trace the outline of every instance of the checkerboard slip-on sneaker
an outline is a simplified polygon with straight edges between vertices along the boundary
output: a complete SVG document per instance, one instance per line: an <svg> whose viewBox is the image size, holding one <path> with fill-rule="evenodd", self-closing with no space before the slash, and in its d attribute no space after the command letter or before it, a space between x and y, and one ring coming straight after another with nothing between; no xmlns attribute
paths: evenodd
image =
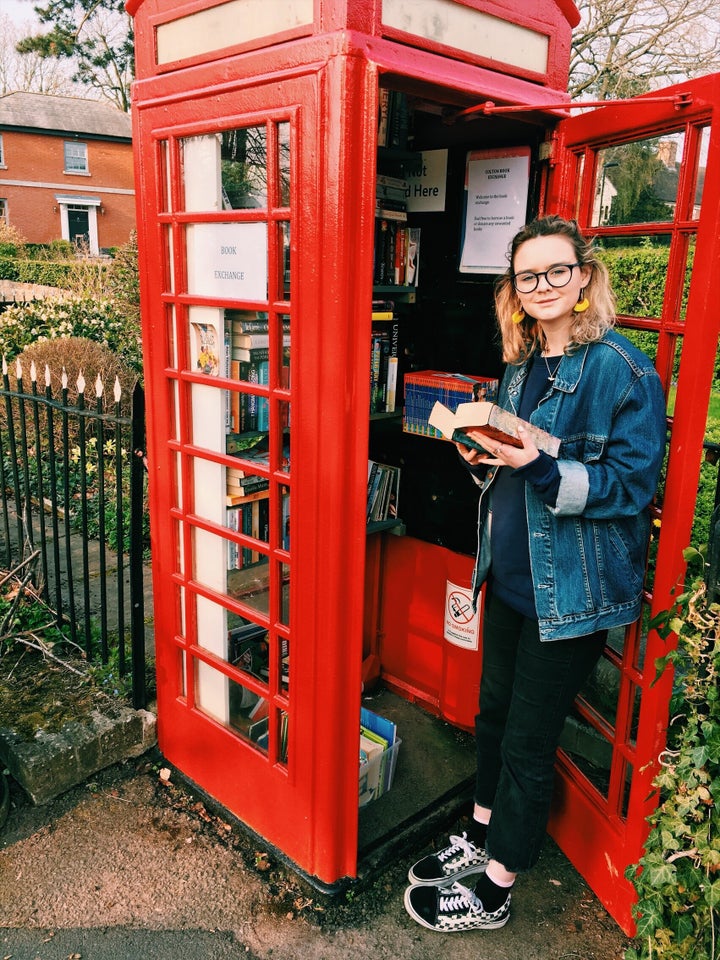
<svg viewBox="0 0 720 960"><path fill-rule="evenodd" d="M469 875L484 872L490 859L485 850L467 839L467 834L463 832L462 836L450 835L450 845L435 854L429 855L415 863L409 870L408 877L410 884L448 885Z"/></svg>
<svg viewBox="0 0 720 960"><path fill-rule="evenodd" d="M472 890L456 882L450 888L417 884L406 888L404 899L405 909L414 920L426 928L440 932L457 932L473 930L491 930L503 927L509 919L511 895L509 891L506 900L497 910L490 912L485 910L481 901Z"/></svg>

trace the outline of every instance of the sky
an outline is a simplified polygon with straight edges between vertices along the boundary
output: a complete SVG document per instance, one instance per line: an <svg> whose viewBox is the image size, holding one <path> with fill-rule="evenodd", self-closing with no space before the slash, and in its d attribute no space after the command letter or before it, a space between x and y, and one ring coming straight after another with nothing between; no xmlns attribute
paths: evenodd
<svg viewBox="0 0 720 960"><path fill-rule="evenodd" d="M2 0L1 10L3 14L7 15L14 24L21 25L36 20L33 8L35 4L32 0Z"/></svg>

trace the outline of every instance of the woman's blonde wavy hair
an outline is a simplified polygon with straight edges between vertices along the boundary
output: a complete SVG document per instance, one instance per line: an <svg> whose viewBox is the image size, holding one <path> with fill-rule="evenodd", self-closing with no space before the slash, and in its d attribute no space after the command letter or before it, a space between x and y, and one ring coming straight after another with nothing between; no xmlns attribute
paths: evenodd
<svg viewBox="0 0 720 960"><path fill-rule="evenodd" d="M508 269L495 283L495 303L497 319L501 335L504 361L513 364L520 364L538 348L544 348L544 334L535 319L527 315L517 324L511 317L522 306L513 285L515 254L520 246L528 240L546 236L564 236L573 244L576 263L591 267L591 276L583 291L590 304L586 311L573 314L569 351L575 346L599 340L615 323L615 300L606 266L597 259L592 242L584 237L575 221L552 215L531 221L517 233L511 242Z"/></svg>

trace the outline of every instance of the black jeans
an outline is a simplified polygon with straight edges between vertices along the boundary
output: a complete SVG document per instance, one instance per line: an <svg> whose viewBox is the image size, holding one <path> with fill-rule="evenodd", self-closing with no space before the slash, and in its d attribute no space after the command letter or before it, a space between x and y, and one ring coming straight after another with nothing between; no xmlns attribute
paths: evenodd
<svg viewBox="0 0 720 960"><path fill-rule="evenodd" d="M540 642L537 621L524 616L489 594L484 611L483 654L479 712L476 719L477 776L475 802L492 810L487 836L487 852L510 872L526 871L537 862L545 835L553 789L555 755L565 719L580 689L602 653L608 635L605 630L580 638Z"/></svg>

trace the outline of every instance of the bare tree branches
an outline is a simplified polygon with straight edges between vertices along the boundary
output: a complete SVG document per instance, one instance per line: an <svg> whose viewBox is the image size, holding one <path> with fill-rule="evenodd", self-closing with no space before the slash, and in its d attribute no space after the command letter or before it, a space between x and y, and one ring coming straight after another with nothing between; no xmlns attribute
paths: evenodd
<svg viewBox="0 0 720 960"><path fill-rule="evenodd" d="M35 53L29 54L20 54L15 47L25 35L25 28L14 25L7 15L1 14L0 22L0 96L17 91L55 95L77 95L78 91L72 80L73 71L70 65L53 59L44 58Z"/></svg>
<svg viewBox="0 0 720 960"><path fill-rule="evenodd" d="M582 19L574 35L570 66L569 91L574 98L604 99L638 94L675 81L720 70L720 16L716 0L577 0ZM46 0L46 5L33 8L46 30L16 42L13 47L30 58L26 64L31 76L20 76L13 81L6 79L10 68L7 51L0 50L0 93L14 88L42 92L62 92L54 86L59 82L58 63L73 63L72 79L108 99L127 112L129 108L129 91L134 69L132 21L124 9L124 0ZM46 74L51 64L56 68Z"/></svg>
<svg viewBox="0 0 720 960"><path fill-rule="evenodd" d="M636 0L632 3L622 0L578 0L581 22L574 35L571 58L569 90L574 98L591 97L595 99L630 96L651 90L665 84L720 70L720 19L716 0Z"/></svg>
<svg viewBox="0 0 720 960"><path fill-rule="evenodd" d="M44 60L72 62L74 68L73 79L84 86L92 88L126 113L130 107L130 86L134 71L134 52L132 20L125 11L123 0L50 0L45 6L35 6L34 10L41 23L50 29L19 40L15 49L22 54L32 54Z"/></svg>

